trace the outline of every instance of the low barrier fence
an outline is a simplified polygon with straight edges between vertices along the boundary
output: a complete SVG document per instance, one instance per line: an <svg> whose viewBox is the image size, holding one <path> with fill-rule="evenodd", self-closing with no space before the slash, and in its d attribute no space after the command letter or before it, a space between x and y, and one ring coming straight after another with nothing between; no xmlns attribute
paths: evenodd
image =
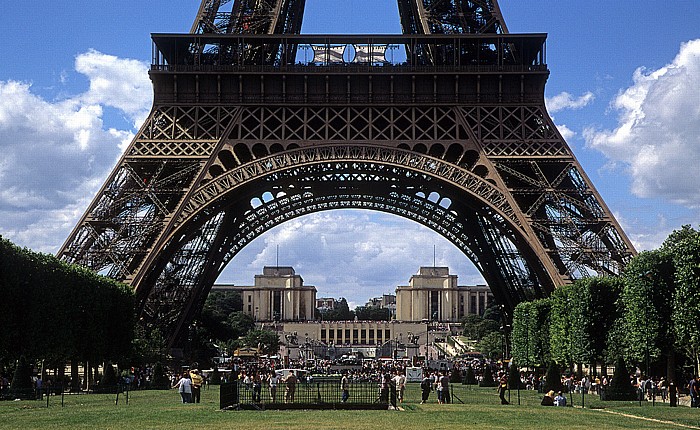
<svg viewBox="0 0 700 430"><path fill-rule="evenodd" d="M240 381L220 385L220 409L232 408L257 409L315 408L342 409L387 409L388 401L382 398L378 384L373 382L350 382L347 397L343 397L340 381L324 381L302 382L294 384L279 383L275 388L271 387L267 384L258 384L254 383L246 384Z"/></svg>

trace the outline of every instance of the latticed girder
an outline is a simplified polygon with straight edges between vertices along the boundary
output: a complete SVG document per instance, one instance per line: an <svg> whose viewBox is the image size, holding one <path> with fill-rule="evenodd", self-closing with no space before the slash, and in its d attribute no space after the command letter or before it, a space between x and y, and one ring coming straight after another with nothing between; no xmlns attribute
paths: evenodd
<svg viewBox="0 0 700 430"><path fill-rule="evenodd" d="M164 249L174 251L164 268L154 267L155 288L140 294L145 320L171 336L176 336L179 328L199 310L211 285L231 259L250 242L273 227L295 218L319 211L356 208L387 212L416 221L444 236L469 257L491 285L498 300L511 308L517 301L544 296L550 288L543 291L538 279L547 276L531 252L528 262L516 248L516 233L509 230L508 223L493 214L488 206L472 207L459 201L459 193L430 177L416 172L358 169L350 173L346 165L336 165L333 169L317 164L268 177L255 187L246 187L210 208L212 212L191 220L193 227L184 229L195 234L184 237L178 236ZM205 228L196 228L201 222Z"/></svg>
<svg viewBox="0 0 700 430"><path fill-rule="evenodd" d="M397 0L404 34L452 34L459 33L463 34L508 33L507 28L499 7L497 0Z"/></svg>
<svg viewBox="0 0 700 430"><path fill-rule="evenodd" d="M190 33L201 34L299 34L302 22L305 0L233 0L202 0L198 13Z"/></svg>

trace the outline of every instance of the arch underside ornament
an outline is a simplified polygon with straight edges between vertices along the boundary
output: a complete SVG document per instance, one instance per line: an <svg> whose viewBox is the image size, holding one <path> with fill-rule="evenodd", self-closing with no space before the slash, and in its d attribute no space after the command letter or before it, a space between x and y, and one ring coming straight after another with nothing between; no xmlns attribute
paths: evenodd
<svg viewBox="0 0 700 430"><path fill-rule="evenodd" d="M447 238L471 260L490 285L498 302L510 309L523 300L546 296L555 286L586 275L618 273L632 252L612 219L551 126L543 110L533 106L426 107L331 107L183 106L156 107L62 252L63 257L135 285L144 318L162 329L176 343L181 330L199 310L217 276L240 249L267 230L296 217L325 210L352 208L382 211L414 220ZM331 118L318 127L317 118ZM334 122L334 117L354 119Z"/></svg>

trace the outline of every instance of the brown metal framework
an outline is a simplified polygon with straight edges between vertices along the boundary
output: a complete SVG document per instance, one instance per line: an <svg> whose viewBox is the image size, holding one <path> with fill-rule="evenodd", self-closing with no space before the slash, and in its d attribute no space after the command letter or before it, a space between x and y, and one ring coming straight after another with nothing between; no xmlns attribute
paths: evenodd
<svg viewBox="0 0 700 430"><path fill-rule="evenodd" d="M151 114L60 251L60 257L132 284L136 291L141 315L146 322L160 328L175 346L223 269L245 245L274 226L305 214L332 209L357 208L391 213L421 223L454 243L479 269L499 302L509 311L520 301L546 296L557 286L591 275L619 273L635 251L552 122L544 107L544 87L548 74L544 34L508 34L495 1L399 1L405 35L298 35L304 1L204 1L191 34L153 34L153 63L150 74L156 96ZM389 47L405 54L389 59ZM227 2L231 12L220 12Z"/></svg>

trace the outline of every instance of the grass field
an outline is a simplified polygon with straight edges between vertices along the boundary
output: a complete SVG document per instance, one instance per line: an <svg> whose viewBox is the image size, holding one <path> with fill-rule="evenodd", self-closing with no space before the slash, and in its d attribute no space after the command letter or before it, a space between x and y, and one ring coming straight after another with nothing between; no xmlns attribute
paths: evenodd
<svg viewBox="0 0 700 430"><path fill-rule="evenodd" d="M201 404L180 404L177 391L138 391L130 393L128 406L121 396L119 405L115 405L115 395L65 395L65 406L61 407L60 396L52 397L48 409L45 401L0 401L0 429L51 429L56 428L87 429L224 429L231 428L254 429L388 429L418 429L425 430L454 428L539 430L554 429L663 429L700 428L700 410L683 407L672 408L659 404L655 407L627 402L602 402L586 397L586 408L560 408L539 406L539 394L532 392L521 392L521 405L500 405L494 389L469 389L457 386L456 391L466 404L436 405L434 394L428 404L420 405L417 385L410 385L402 411L218 411L218 386L203 391ZM512 392L511 401L518 402Z"/></svg>

